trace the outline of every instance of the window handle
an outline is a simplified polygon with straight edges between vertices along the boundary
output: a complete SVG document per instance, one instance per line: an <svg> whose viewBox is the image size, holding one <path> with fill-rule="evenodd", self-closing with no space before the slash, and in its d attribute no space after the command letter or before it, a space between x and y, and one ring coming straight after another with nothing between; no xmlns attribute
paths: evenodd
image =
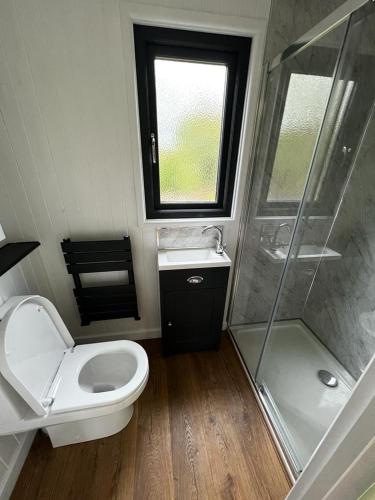
<svg viewBox="0 0 375 500"><path fill-rule="evenodd" d="M151 133L151 147L152 163L155 164L156 164L156 140L155 133Z"/></svg>

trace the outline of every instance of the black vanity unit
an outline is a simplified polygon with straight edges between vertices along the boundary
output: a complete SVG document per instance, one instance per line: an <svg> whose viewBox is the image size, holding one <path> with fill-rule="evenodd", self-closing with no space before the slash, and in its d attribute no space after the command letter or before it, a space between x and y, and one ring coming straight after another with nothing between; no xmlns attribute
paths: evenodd
<svg viewBox="0 0 375 500"><path fill-rule="evenodd" d="M165 270L159 270L163 352L165 354L214 349L218 348L220 341L229 271L230 267L212 267L208 268Z"/></svg>

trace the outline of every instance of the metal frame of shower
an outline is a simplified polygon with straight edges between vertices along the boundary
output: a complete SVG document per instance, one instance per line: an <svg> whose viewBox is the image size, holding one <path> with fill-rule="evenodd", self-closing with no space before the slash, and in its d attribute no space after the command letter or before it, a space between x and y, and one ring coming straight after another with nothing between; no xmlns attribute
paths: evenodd
<svg viewBox="0 0 375 500"><path fill-rule="evenodd" d="M289 267L290 256L298 229L300 217L305 207L306 191L311 175L317 149L326 115L323 118L312 155L304 191L295 219L296 223L292 232L288 253L277 287L276 295L268 321L264 340L254 376L249 371L230 329L235 299L240 277L240 268L239 264L243 255L245 234L250 213L252 191L255 172L255 162L260 140L260 133L266 96L266 91L269 74L280 64L301 52L341 24L347 20L346 32L340 47L333 76L333 82L328 101L326 111L331 98L338 69L350 24L350 19L353 13L368 3L375 3L375 0L348 0L344 3L273 59L271 63L265 66L262 81L257 112L253 146L250 161L250 170L246 185L244 198L245 204L241 217L235 264L235 269L228 313L228 328L230 332L232 341L243 365L263 414L288 472L294 483L301 471L297 460L287 441L283 439L283 434L280 430L280 425L273 417L266 403L260 387L257 382L257 378L262 359L267 348L268 343L279 302L280 296ZM267 220L271 217L259 217L261 219Z"/></svg>

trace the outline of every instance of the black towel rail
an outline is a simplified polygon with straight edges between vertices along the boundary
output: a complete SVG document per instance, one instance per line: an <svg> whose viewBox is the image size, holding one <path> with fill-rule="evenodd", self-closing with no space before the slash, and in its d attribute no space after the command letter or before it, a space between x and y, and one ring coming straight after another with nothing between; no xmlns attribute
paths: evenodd
<svg viewBox="0 0 375 500"><path fill-rule="evenodd" d="M61 245L67 267L68 273L72 275L75 284L74 293L81 318L82 326L89 325L91 321L95 321L129 317L139 320L135 282L130 238L125 236L122 240L82 241L72 241L68 238L63 240ZM94 286L86 287L82 286L80 274L87 273L109 272L110 271L128 271L128 284Z"/></svg>

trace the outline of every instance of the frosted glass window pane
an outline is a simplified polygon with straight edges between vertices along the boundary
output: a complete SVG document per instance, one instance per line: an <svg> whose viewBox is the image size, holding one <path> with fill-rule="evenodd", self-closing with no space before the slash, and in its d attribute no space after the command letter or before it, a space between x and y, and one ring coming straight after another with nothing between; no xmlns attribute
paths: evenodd
<svg viewBox="0 0 375 500"><path fill-rule="evenodd" d="M226 65L191 62L155 58L155 74L158 138L160 186L160 203L217 202L218 173L221 145L222 125L225 99L227 70Z"/></svg>
<svg viewBox="0 0 375 500"><path fill-rule="evenodd" d="M278 142L267 201L299 201L302 196L307 175L319 131L324 115L332 83L332 78L314 75L298 74L292 73L290 79Z"/></svg>

